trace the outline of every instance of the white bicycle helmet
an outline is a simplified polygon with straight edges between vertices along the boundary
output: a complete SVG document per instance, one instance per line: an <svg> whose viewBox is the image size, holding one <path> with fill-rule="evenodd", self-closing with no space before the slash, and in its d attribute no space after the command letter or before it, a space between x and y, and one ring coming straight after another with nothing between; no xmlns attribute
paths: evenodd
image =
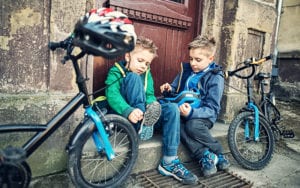
<svg viewBox="0 0 300 188"><path fill-rule="evenodd" d="M76 25L74 32L74 45L79 47L87 53L93 55L98 56L102 56L106 58L114 58L125 53L133 50L135 46L136 38L137 38L132 23L125 14L114 10L110 8L102 8L98 9L93 9L79 20Z"/></svg>

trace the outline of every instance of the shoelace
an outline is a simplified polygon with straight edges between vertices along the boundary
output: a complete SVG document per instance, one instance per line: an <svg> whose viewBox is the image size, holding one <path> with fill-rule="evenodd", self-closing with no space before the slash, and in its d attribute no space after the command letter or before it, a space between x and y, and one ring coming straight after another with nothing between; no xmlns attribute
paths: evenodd
<svg viewBox="0 0 300 188"><path fill-rule="evenodd" d="M190 174L189 173L189 171L178 161L176 161L176 164L175 162L173 170L176 174L178 171L180 172L184 175Z"/></svg>
<svg viewBox="0 0 300 188"><path fill-rule="evenodd" d="M222 155L219 155L218 157L219 161L224 161L225 159L226 158Z"/></svg>
<svg viewBox="0 0 300 188"><path fill-rule="evenodd" d="M205 165L205 164L209 164L213 162L213 159L211 159L210 155L207 155L201 159L200 162Z"/></svg>

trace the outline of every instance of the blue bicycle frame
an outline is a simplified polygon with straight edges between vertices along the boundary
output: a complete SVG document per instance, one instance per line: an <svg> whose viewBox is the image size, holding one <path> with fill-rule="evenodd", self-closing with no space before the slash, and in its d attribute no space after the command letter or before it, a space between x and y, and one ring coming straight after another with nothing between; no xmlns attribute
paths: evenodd
<svg viewBox="0 0 300 188"><path fill-rule="evenodd" d="M94 132L93 135L93 139L96 146L98 152L100 152L104 149L105 149L108 160L113 160L111 159L115 158L115 154L113 150L110 142L107 135L103 125L97 113L93 110L91 106L90 106L86 108L86 112L87 116L91 118L94 122L97 128L98 132ZM99 139L99 134L101 139Z"/></svg>
<svg viewBox="0 0 300 188"><path fill-rule="evenodd" d="M254 129L254 139L255 141L259 141L259 110L257 106L252 102L252 101L248 103L248 107L254 110L254 126L255 124ZM249 138L249 125L247 121L245 124L245 138Z"/></svg>
<svg viewBox="0 0 300 188"><path fill-rule="evenodd" d="M255 141L259 141L259 110L257 106L254 103L252 99L252 88L249 86L251 86L251 82L250 78L253 76L249 76L248 78L247 76L247 92L248 100L247 105L248 109L253 110L254 110L254 139ZM249 124L248 120L245 120L245 133L244 133L246 140L248 140L250 136ZM253 75L253 74L254 73L250 74Z"/></svg>

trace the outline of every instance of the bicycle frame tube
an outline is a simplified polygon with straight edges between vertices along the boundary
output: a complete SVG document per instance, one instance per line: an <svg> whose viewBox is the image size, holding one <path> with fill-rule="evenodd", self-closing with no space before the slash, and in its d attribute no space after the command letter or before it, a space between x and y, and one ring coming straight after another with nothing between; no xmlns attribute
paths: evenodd
<svg viewBox="0 0 300 188"><path fill-rule="evenodd" d="M87 86L86 88L85 80L83 77L79 67L76 60L84 54L80 54L77 56L71 56L71 59L73 63L73 66L75 70L77 77L77 83L78 87L81 92L85 93L86 96L84 101L83 102L85 108L85 112L94 122L98 130L93 133L93 139L97 149L99 151L103 148L105 148L106 153L108 160L112 160L115 156L115 154L110 143L107 135L104 129L104 127L97 113L92 109L88 95ZM102 140L99 139L98 134L99 133Z"/></svg>
<svg viewBox="0 0 300 188"><path fill-rule="evenodd" d="M247 87L248 103L248 108L255 110L254 111L254 140L257 141L259 140L259 110L257 106L256 106L252 100L252 93L251 82L250 78L251 77L247 78ZM246 139L249 138L249 131L248 122L246 122L245 131L245 135Z"/></svg>
<svg viewBox="0 0 300 188"><path fill-rule="evenodd" d="M113 150L110 142L107 135L103 125L99 117L95 111L93 110L91 106L90 106L86 108L86 114L93 120L96 125L98 131L95 131L93 134L93 139L97 149L100 151L104 148L107 156L108 160L113 160L111 159L115 158L115 154ZM99 139L98 134L99 132L101 140Z"/></svg>
<svg viewBox="0 0 300 188"><path fill-rule="evenodd" d="M61 126L64 121L73 113L77 110L82 103L85 98L85 94L81 92L80 92L64 107L49 121L46 125L47 128L43 131L36 134L29 139L23 146L26 152L27 157L28 157L46 140L57 128Z"/></svg>
<svg viewBox="0 0 300 188"><path fill-rule="evenodd" d="M249 102L248 105L250 108L254 109L254 119L255 117L254 121L255 119L254 124L255 124L254 129L254 140L257 141L259 140L259 110L257 106L252 102Z"/></svg>

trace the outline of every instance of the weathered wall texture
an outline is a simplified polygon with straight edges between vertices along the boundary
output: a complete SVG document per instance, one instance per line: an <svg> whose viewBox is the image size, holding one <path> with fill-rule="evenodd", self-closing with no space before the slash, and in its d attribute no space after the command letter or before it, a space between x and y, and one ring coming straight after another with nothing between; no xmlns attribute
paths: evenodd
<svg viewBox="0 0 300 188"><path fill-rule="evenodd" d="M47 43L49 35L48 31L49 29L49 12L44 10L49 10L49 4L42 1L36 0L29 3L22 1L2 1L1 12L1 43L0 54L1 58L0 77L0 89L1 93L33 92L44 91L47 89L47 81L49 64L47 61L49 58L49 53L47 49Z"/></svg>
<svg viewBox="0 0 300 188"><path fill-rule="evenodd" d="M300 101L300 65L300 26L299 22L300 16L300 0L284 0L281 13L277 45L278 49L278 61L277 59L279 78L279 82L275 85L276 93L277 97L283 100L295 100Z"/></svg>
<svg viewBox="0 0 300 188"><path fill-rule="evenodd" d="M206 0L205 2L204 0L203 20L201 34L206 34L210 35L214 37L216 41L220 41L222 25L223 17L224 1L218 0ZM216 58L216 62L218 62L223 61L219 59L220 53L221 43L219 42L217 43Z"/></svg>
<svg viewBox="0 0 300 188"><path fill-rule="evenodd" d="M283 0L282 12L280 20L278 39L278 50L280 53L296 51L300 51L300 26L299 22L300 16L300 1L298 0Z"/></svg>
<svg viewBox="0 0 300 188"><path fill-rule="evenodd" d="M50 1L44 0L15 0L13 1L1 1L0 12L1 17L0 26L0 118L0 124L13 123L35 123L44 124L60 110L77 91L75 83L75 78L71 63L63 65L60 62L64 55L62 51L50 52L47 46L49 41L59 41L65 39L72 31L74 25L78 18L86 12L86 3L92 3L87 1L76 0L71 2L66 0L54 0ZM39 176L66 169L66 158L65 147L70 135L82 116L82 110L73 116L46 141L29 159L33 176ZM12 141L21 144L31 135L28 132L21 134L4 134L0 135L0 148L3 148ZM85 71L85 63L80 63ZM90 73L92 65L91 62L88 70ZM89 85L91 89L91 83Z"/></svg>

